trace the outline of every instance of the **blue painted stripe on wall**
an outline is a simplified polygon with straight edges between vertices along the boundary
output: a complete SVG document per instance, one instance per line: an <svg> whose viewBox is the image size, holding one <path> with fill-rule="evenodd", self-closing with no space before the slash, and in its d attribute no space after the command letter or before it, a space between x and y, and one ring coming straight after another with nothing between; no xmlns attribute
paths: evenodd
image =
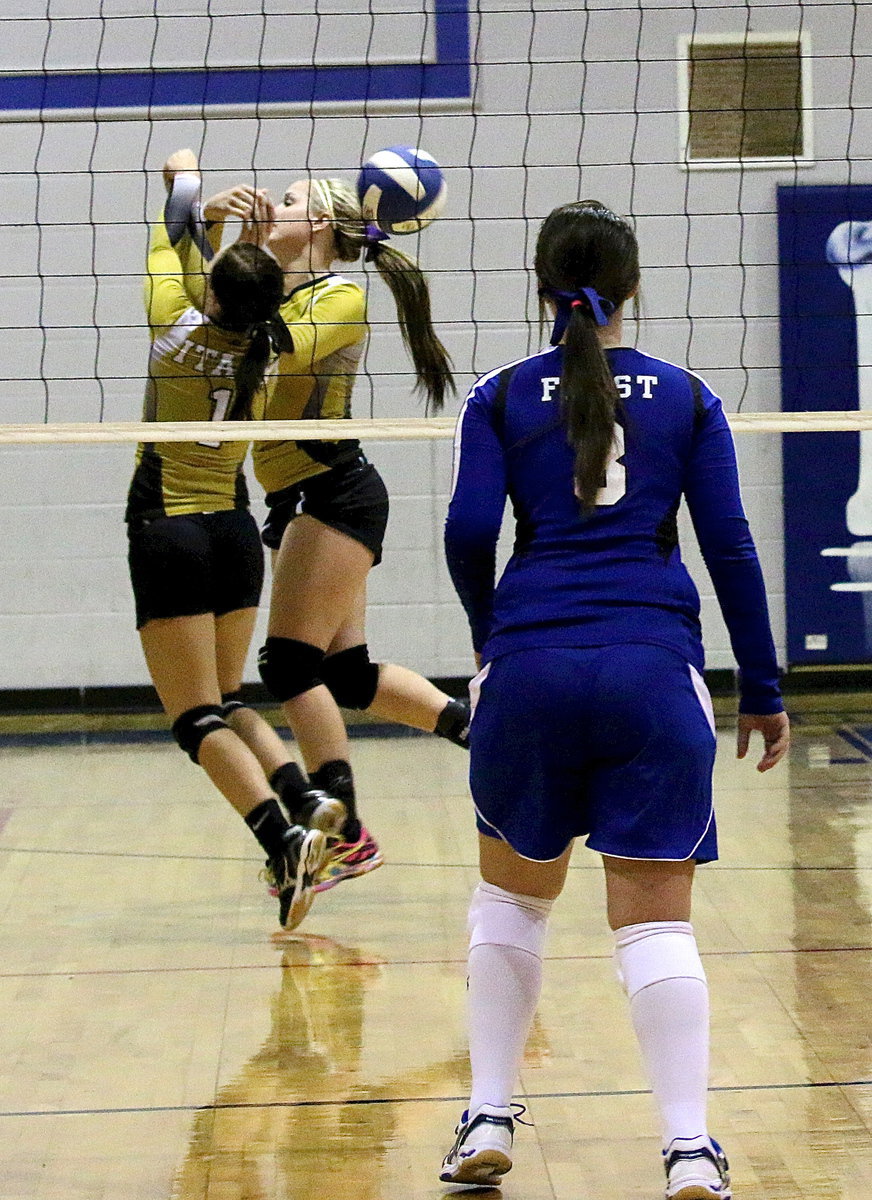
<svg viewBox="0 0 872 1200"><path fill-rule="evenodd" d="M300 103L464 98L470 94L469 33L468 0L435 0L437 62L392 65L165 70L51 72L0 76L0 109L10 111L183 107Z"/></svg>

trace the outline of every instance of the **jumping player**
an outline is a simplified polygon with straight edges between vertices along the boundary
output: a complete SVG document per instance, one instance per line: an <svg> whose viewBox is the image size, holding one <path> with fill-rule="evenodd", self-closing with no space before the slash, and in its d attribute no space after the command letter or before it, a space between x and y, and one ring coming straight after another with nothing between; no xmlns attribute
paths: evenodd
<svg viewBox="0 0 872 1200"><path fill-rule="evenodd" d="M322 823L342 810L335 800L310 787L269 725L240 702L239 691L263 580L263 553L256 524L250 513L242 465L248 442L140 443L126 511L129 539L129 560L138 628L149 671L178 742L243 817L267 855L267 876L279 898L281 924L293 929L312 903L312 888L327 851L324 832L289 822L264 771L296 780L299 809L318 810ZM259 211L252 209L239 240L216 257L207 273L205 259L213 253L194 217L199 182L196 157L182 150L169 158L163 171L169 192L164 219L153 227L144 295L152 338L144 412L144 420L252 419L263 415L263 372L276 347L288 344L287 331L277 315L283 292L283 273L273 257L257 245Z"/></svg>
<svg viewBox="0 0 872 1200"><path fill-rule="evenodd" d="M255 443L255 474L265 490L269 514L262 538L274 554L268 638L260 654L261 679L283 708L313 785L344 802L348 815L315 890L376 868L382 861L378 846L358 818L347 734L339 707L368 711L379 718L436 733L465 746L469 709L416 673L398 665L370 661L365 632L366 580L371 567L380 561L388 513L388 498L384 483L355 440ZM294 182L271 213L272 226L266 244L283 268L285 294L280 310L294 345L281 353L271 380L266 419L346 418L351 414L351 392L367 339L366 298L360 286L332 270L335 261L355 262L364 252L393 291L402 335L414 362L417 381L436 411L453 383L448 358L432 327L428 283L414 260L369 234L353 187L339 179L313 179Z"/></svg>
<svg viewBox="0 0 872 1200"><path fill-rule="evenodd" d="M470 621L474 648L483 667L472 686L471 788L477 814L482 879L469 907L469 1035L473 1093L439 1177L449 1183L495 1183L511 1166L513 1123L510 1103L541 984L543 949L550 908L562 889L575 836L602 855L617 968L661 1119L667 1196L677 1200L723 1200L731 1195L726 1159L707 1129L708 990L690 919L694 865L718 857L711 789L716 730L704 680L698 594L680 558L675 515L685 497L740 668L738 758L746 755L751 731L760 731L766 747L757 769L767 771L785 755L789 740L759 563L741 503L733 444L720 401L695 374L621 345L622 306L639 287L638 248L629 224L596 201L582 201L555 208L540 230L534 262L544 306L556 318L550 349L487 374L473 387L459 420L453 490L445 533L449 569ZM498 586L494 588L495 549L506 497L511 497L517 522L515 550Z"/></svg>

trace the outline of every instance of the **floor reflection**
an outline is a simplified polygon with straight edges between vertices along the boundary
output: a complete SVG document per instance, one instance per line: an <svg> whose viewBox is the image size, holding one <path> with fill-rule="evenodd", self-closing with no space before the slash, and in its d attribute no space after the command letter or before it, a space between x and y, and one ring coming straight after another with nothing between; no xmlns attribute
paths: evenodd
<svg viewBox="0 0 872 1200"><path fill-rule="evenodd" d="M799 1178L786 1162L781 1164L798 1193L845 1198L867 1193L864 1164L872 1150L872 1141L856 1082L872 1077L872 1052L868 1016L872 992L872 761L849 726L799 734L788 768L790 773L788 828L794 863L792 873L794 990L781 996L796 1021L811 1083L806 1095L802 1137L809 1155Z"/></svg>
<svg viewBox="0 0 872 1200"><path fill-rule="evenodd" d="M412 1171L435 1184L437 1165L429 1142L416 1154L417 1125L427 1122L415 1109L434 1109L434 1104L410 1105L409 1100L458 1074L459 1055L444 1062L429 1063L413 1074L393 1075L387 1061L381 1078L372 1078L371 1063L362 1071L366 991L379 977L385 964L361 959L354 947L311 935L288 942L282 952L280 986L271 999L271 1030L259 1051L248 1060L233 1081L219 1090L214 1102L197 1113L187 1154L172 1189L173 1200L321 1200L326 1196L376 1200L405 1196ZM476 1194L498 1196L492 1188Z"/></svg>

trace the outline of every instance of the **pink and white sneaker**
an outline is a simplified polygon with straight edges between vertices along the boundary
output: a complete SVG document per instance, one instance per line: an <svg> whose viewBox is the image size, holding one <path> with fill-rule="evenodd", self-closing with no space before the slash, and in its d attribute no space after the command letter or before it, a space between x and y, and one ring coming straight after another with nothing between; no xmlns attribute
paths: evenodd
<svg viewBox="0 0 872 1200"><path fill-rule="evenodd" d="M329 846L327 858L317 875L312 890L317 893L328 890L344 880L370 872L383 865L383 857L377 844L366 828L361 825L359 838L354 842L336 842Z"/></svg>

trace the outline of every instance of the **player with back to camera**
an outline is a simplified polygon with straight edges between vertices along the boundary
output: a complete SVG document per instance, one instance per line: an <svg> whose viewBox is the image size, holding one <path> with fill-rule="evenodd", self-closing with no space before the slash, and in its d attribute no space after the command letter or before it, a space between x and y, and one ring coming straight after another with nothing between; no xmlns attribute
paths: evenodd
<svg viewBox="0 0 872 1200"><path fill-rule="evenodd" d="M358 817L347 732L339 706L366 711L382 719L433 732L465 746L469 706L451 698L420 675L398 664L370 662L365 633L366 581L370 569L380 561L388 513L388 498L384 483L356 440L292 441L255 443L254 467L270 508L262 539L274 553L268 637L259 658L262 680L281 706L297 741L312 784L345 804L343 824L323 826L338 839L315 887L322 890L381 865L380 849ZM356 262L364 252L392 291L404 341L413 359L418 384L433 411L441 409L446 392L453 387L449 359L431 324L428 282L415 261L386 243L382 231L366 225L354 187L336 178L310 178L292 182L279 205L271 208L267 245L284 271L284 297L280 312L290 332L294 348L282 350L271 382L266 419L347 418L351 412L351 392L367 340L366 296L359 285L334 271L334 262ZM290 805L292 818L307 823L309 814ZM248 189L249 206L263 193Z"/></svg>
<svg viewBox="0 0 872 1200"><path fill-rule="evenodd" d="M477 814L482 878L470 906L468 1020L473 1093L439 1177L453 1183L495 1182L510 1168L513 1128L511 1099L540 989L543 951L550 908L563 887L575 836L602 855L617 969L661 1119L667 1195L675 1200L723 1200L731 1195L726 1159L707 1131L708 990L690 919L694 866L718 857L711 788L716 739L710 699L704 684L698 594L680 558L675 515L684 496L741 671L737 755L744 758L752 731L760 731L766 746L757 770L773 768L788 750L789 722L783 710L762 574L742 506L733 443L720 401L697 375L622 345L622 306L639 287L638 247L630 224L594 200L558 206L542 224L534 263L543 305L556 317L550 349L484 375L472 389L459 419L453 491L445 531L448 565L469 619L481 670L472 685L471 788ZM514 553L495 589L495 547L507 494L518 522Z"/></svg>
<svg viewBox="0 0 872 1200"><path fill-rule="evenodd" d="M250 513L242 465L248 442L141 443L128 498L129 565L136 605L136 620L149 672L180 744L246 821L267 855L267 876L279 898L281 924L293 929L304 917L313 899L312 885L326 855L326 835L289 822L266 775L278 771L284 783L295 781L300 805L339 809L335 801L310 786L271 727L240 700L242 673L253 630L265 569L257 525ZM164 214L152 231L145 288L146 307L152 338L144 411L144 420L249 419L263 415L263 374L275 346L287 345L287 332L277 313L283 296L283 273L273 257L256 244L265 210L252 209L239 238L205 267L213 252L194 216L199 184L196 156L181 150L168 159L163 172L169 193Z"/></svg>

